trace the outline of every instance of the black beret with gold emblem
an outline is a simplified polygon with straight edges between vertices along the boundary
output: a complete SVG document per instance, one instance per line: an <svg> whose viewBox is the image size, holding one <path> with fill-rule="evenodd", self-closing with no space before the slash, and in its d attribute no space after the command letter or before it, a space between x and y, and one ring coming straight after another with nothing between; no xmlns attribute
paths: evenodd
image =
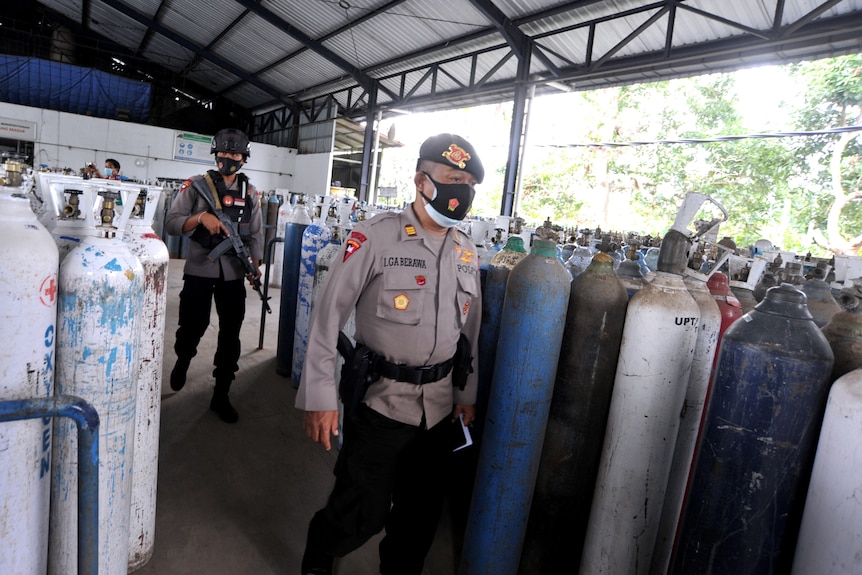
<svg viewBox="0 0 862 575"><path fill-rule="evenodd" d="M473 146L463 138L455 134L443 133L426 139L420 147L419 159L417 163L417 172L419 168L419 163L424 160L442 164L470 173L475 177L477 182L481 183L484 177L484 168Z"/></svg>

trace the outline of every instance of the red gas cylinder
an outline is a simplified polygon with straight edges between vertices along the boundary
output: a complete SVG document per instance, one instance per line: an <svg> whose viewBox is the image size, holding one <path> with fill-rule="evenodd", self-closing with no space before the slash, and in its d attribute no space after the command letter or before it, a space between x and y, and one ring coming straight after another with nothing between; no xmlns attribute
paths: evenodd
<svg viewBox="0 0 862 575"><path fill-rule="evenodd" d="M722 336L727 328L736 320L743 315L742 307L740 302L730 289L727 276L720 272L716 272L711 276L707 282L707 287L717 303L721 314L721 326L719 332L719 345Z"/></svg>

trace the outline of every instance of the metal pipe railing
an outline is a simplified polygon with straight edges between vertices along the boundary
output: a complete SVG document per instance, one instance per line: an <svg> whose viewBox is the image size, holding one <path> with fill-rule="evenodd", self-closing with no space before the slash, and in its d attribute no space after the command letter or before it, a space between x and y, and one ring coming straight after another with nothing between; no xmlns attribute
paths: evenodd
<svg viewBox="0 0 862 575"><path fill-rule="evenodd" d="M77 559L78 575L98 575L99 563L99 542L98 538L99 522L99 417L95 408L83 399L73 396L60 396L51 398L35 398L16 400L0 401L0 422L14 421L47 417L68 417L74 421L78 430L78 555Z"/></svg>
<svg viewBox="0 0 862 575"><path fill-rule="evenodd" d="M272 254L273 246L277 243L284 243L284 237L273 237L266 246L265 258L266 268L264 276L263 289L263 296L262 301L259 340L258 349L263 349L266 315L266 303L268 300L269 283L271 263L273 260Z"/></svg>

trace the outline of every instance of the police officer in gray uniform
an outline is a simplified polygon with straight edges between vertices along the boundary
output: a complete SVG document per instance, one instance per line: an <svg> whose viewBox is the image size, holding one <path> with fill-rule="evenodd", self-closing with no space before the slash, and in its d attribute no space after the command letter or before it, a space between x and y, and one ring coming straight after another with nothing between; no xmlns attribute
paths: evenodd
<svg viewBox="0 0 862 575"><path fill-rule="evenodd" d="M193 177L184 183L172 203L166 218L166 232L173 235L183 235L191 237L184 269L184 285L180 295L178 325L175 347L177 360L170 377L171 388L177 392L185 385L187 369L210 322L211 304L214 299L219 320L218 344L214 359L215 388L210 407L226 423L235 423L239 416L230 402L228 393L238 367L240 352L240 330L244 319L246 293L243 281L244 276L251 283L260 278L259 264L263 256L263 227L258 192L239 171L250 156L250 144L247 136L238 129L223 129L213 137L211 147L218 169ZM254 273L247 273L234 249L214 258L210 258L211 251L231 233L215 214L213 208L221 210L235 225L252 259ZM210 196L209 202L200 194L208 192Z"/></svg>
<svg viewBox="0 0 862 575"><path fill-rule="evenodd" d="M355 308L357 349L371 350L369 384L360 403L345 412L343 445L335 467L336 482L326 506L311 519L301 573L324 575L332 573L333 560L356 549L385 527L387 532L379 547L381 575L420 575L434 536L442 507L447 466L453 450L451 430L460 428L456 420L462 415L466 425L474 419L477 378L475 359L481 316L479 262L472 239L454 227L464 218L474 198L474 186L482 181L485 172L473 146L455 134L440 134L424 141L413 180L416 190L414 202L399 214L388 212L356 225L345 242L341 258L334 265L312 312L308 349L295 406L305 411L304 427L308 436L328 450L338 430L337 392L335 380L336 348L339 332ZM468 344L459 369L455 351L462 348Z"/></svg>

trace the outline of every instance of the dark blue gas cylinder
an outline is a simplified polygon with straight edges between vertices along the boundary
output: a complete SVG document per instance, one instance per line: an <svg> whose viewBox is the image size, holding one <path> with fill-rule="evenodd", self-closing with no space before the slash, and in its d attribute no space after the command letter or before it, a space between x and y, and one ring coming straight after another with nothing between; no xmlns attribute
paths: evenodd
<svg viewBox="0 0 862 575"><path fill-rule="evenodd" d="M727 573L735 575L789 573L831 378L833 352L807 308L805 294L787 283L770 288L761 302L727 329L722 339L712 391L703 426L670 573L682 575L697 573Z"/></svg>
<svg viewBox="0 0 862 575"><path fill-rule="evenodd" d="M501 318L496 360L470 512L459 573L463 575L504 575L517 573L519 559L537 472L556 372L570 291L570 277L557 258L555 242L536 236L531 253L513 268L508 278Z"/></svg>
<svg viewBox="0 0 862 575"><path fill-rule="evenodd" d="M628 301L626 290L613 268L613 260L607 253L595 254L588 268L572 281L565 326L545 437L519 570L522 575L571 572L579 562L586 531L610 405Z"/></svg>
<svg viewBox="0 0 862 575"><path fill-rule="evenodd" d="M310 223L310 219L308 224L288 221L285 225L282 277L282 287L280 297L276 363L276 372L285 377L292 376L293 362L294 338L295 331L302 244L303 234ZM298 387L298 382L292 382L293 387Z"/></svg>
<svg viewBox="0 0 862 575"><path fill-rule="evenodd" d="M507 281L511 270L523 259L527 256L522 237L512 235L508 239L505 247L494 255L489 263L482 299L482 321L478 344L478 386L476 407L477 415L474 440L481 441L482 425L486 414L500 330L500 323L504 301Z"/></svg>

